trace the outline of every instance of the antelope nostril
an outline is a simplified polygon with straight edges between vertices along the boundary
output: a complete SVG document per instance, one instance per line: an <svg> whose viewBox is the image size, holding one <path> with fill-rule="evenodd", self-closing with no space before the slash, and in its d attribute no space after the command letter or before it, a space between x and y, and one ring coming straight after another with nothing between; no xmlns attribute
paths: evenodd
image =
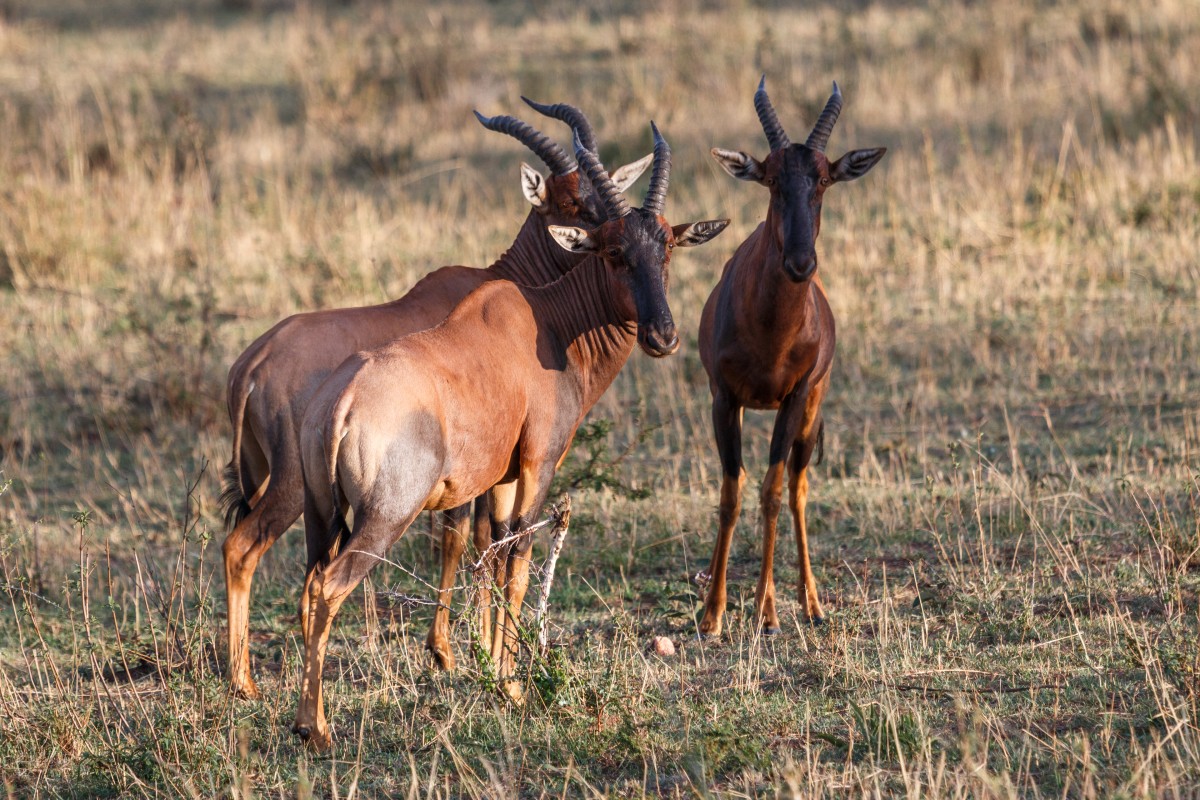
<svg viewBox="0 0 1200 800"><path fill-rule="evenodd" d="M817 267L817 261L815 256L806 256L799 258L785 258L783 264L784 270L793 281L798 282L802 282L811 278Z"/></svg>
<svg viewBox="0 0 1200 800"><path fill-rule="evenodd" d="M639 333L639 342L646 353L654 357L661 357L669 355L675 352L679 345L679 337L676 329L673 325L664 331L658 328L647 328Z"/></svg>

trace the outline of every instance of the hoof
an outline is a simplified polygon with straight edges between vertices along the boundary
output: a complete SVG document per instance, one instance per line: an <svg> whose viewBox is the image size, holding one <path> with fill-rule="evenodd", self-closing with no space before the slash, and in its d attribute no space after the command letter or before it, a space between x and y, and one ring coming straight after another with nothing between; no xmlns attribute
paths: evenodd
<svg viewBox="0 0 1200 800"><path fill-rule="evenodd" d="M331 743L331 737L328 732L323 732L319 730L315 730L306 725L295 725L292 730L301 740L308 750L315 752L324 752L330 749Z"/></svg>
<svg viewBox="0 0 1200 800"><path fill-rule="evenodd" d="M809 624L813 627L820 627L825 625L825 618L822 616L817 616L809 618Z"/></svg>
<svg viewBox="0 0 1200 800"><path fill-rule="evenodd" d="M524 692L520 683L513 681L503 683L501 691L515 706L520 707L524 705Z"/></svg>
<svg viewBox="0 0 1200 800"><path fill-rule="evenodd" d="M238 698L246 700L256 700L261 698L261 692L253 681L249 679L239 682L234 682L231 686L231 691Z"/></svg>
<svg viewBox="0 0 1200 800"><path fill-rule="evenodd" d="M781 627L777 626L765 626L761 629L761 633L765 636L769 636L771 637L781 635L783 631Z"/></svg>
<svg viewBox="0 0 1200 800"><path fill-rule="evenodd" d="M435 668L440 671L450 672L456 670L456 660L452 652L438 648L426 646L432 657Z"/></svg>
<svg viewBox="0 0 1200 800"><path fill-rule="evenodd" d="M721 637L721 633L711 633L700 631L697 634L696 639L701 642L714 642L719 641Z"/></svg>

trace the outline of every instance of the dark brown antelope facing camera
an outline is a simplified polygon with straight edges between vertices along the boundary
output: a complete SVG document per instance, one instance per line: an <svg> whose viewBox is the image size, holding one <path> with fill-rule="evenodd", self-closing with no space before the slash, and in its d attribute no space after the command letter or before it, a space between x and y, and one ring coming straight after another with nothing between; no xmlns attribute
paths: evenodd
<svg viewBox="0 0 1200 800"><path fill-rule="evenodd" d="M514 117L478 117L486 128L510 135L530 148L551 169L548 178L522 163L522 189L532 208L510 249L488 268L444 267L424 277L403 298L380 305L297 314L281 322L254 342L236 361L229 372L227 400L233 431L233 456L226 470L226 488L222 499L230 529L223 548L227 590L229 673L233 689L246 697L259 694L251 675L248 646L249 593L253 576L262 554L300 517L303 507L299 427L310 398L335 367L355 352L375 348L441 322L468 293L487 281L503 279L536 286L554 281L582 260L582 256L564 251L547 231L548 225L598 224L606 220L605 207L569 155L549 138ZM442 667L452 668L455 660L449 644L447 606L454 569L443 570L441 601L427 643ZM451 510L443 522L444 548L456 564L464 548L469 507ZM561 120L580 130L585 147L595 149L594 134L579 110L567 105L544 106L526 101L543 113ZM627 188L651 162L649 156L617 171L612 179L619 189ZM476 543L486 546L491 540L486 526L480 526Z"/></svg>
<svg viewBox="0 0 1200 800"><path fill-rule="evenodd" d="M670 150L655 128L654 167L643 208L630 208L595 156L576 141L576 157L601 196L611 219L596 228L550 227L551 234L571 253L592 254L556 283L537 289L496 281L474 290L442 324L373 352L358 354L340 366L313 398L302 426L305 528L310 548L310 568L300 605L305 646L295 732L317 750L331 743L321 695L322 667L332 620L346 597L424 509L451 509L490 489L493 520L501 524L492 537L508 541L502 603L492 633L492 653L504 691L519 701L523 691L515 679L516 625L527 586L531 535L522 535L538 516L553 476L583 418L609 386L638 343L651 357L667 356L678 348L678 336L666 295L669 260L674 247L698 245L718 235L728 220L669 225L661 215L669 180ZM346 510L353 510L353 530L346 529Z"/></svg>
<svg viewBox="0 0 1200 800"><path fill-rule="evenodd" d="M698 576L707 586L700 634L719 636L727 600L726 583L730 545L739 512L745 478L742 459L743 409L776 409L767 472L761 489L762 561L755 602L756 620L766 634L781 631L775 596L773 561L785 463L789 473L789 503L794 519L798 551L799 595L806 619L815 624L824 621L809 557L805 508L808 491L807 467L824 433L820 406L827 391L835 346L834 319L819 276L815 242L819 233L823 195L831 184L860 178L884 156L885 148L855 150L830 163L824 151L843 102L837 85L804 145L790 143L765 91L765 75L755 95L755 107L772 151L762 162L745 153L713 148L712 155L732 177L765 185L771 195L766 219L734 252L703 309L699 338L701 359L711 382L713 427L723 471L717 540L707 572Z"/></svg>

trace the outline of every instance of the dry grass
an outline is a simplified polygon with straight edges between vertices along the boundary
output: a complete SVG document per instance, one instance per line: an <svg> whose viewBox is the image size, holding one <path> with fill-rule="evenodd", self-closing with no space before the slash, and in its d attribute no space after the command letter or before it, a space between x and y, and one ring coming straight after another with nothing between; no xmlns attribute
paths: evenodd
<svg viewBox="0 0 1200 800"><path fill-rule="evenodd" d="M678 796L1185 797L1200 792L1200 214L1200 19L1191 0L818 5L803 11L680 0L647 6L615 0L595 13L558 0L444 5L120 2L0 2L0 549L0 771L12 796ZM499 702L481 665L435 675L419 647L429 611L403 600L426 590L400 569L379 569L334 633L328 700L338 742L332 760L306 756L287 733L297 689L296 601L303 537L286 536L260 570L252 613L254 666L267 700L232 701L220 676L222 610L216 468L228 458L224 371L251 338L291 311L394 298L434 265L487 263L508 244L525 212L517 181L520 147L477 126L469 111L522 113L518 95L579 103L595 119L609 164L649 151L648 119L656 119L677 154L668 217L735 219L720 240L677 259L671 297L678 321L690 332L724 259L765 213L765 193L727 178L706 155L713 144L764 153L750 95L764 69L783 120L799 136L837 78L848 101L830 150L886 144L890 154L870 176L829 196L820 245L840 337L824 462L813 480L814 558L833 624L817 632L800 626L787 590L790 631L770 642L754 635L747 620L757 568L753 492L734 548L731 630L721 643L694 643L695 594L687 578L705 563L715 531L717 468L695 338L665 363L634 357L592 418L607 421L590 445L614 453L644 437L606 476L653 493L647 501L610 488L580 490L552 605L558 649L530 664L539 700L518 711ZM394 561L432 576L433 551L423 528L395 548ZM754 417L747 428L751 475L763 469L770 418ZM643 653L652 634L672 635L681 654L664 660ZM781 586L793 585L790 537L784 536Z"/></svg>

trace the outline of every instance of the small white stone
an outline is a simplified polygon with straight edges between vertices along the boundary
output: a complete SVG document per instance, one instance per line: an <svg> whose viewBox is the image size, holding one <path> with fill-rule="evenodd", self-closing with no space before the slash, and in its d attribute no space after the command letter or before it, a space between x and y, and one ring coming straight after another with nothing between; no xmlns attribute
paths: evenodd
<svg viewBox="0 0 1200 800"><path fill-rule="evenodd" d="M655 654L661 657L666 657L675 655L676 649L670 638L662 636L656 636L651 641L651 648Z"/></svg>

